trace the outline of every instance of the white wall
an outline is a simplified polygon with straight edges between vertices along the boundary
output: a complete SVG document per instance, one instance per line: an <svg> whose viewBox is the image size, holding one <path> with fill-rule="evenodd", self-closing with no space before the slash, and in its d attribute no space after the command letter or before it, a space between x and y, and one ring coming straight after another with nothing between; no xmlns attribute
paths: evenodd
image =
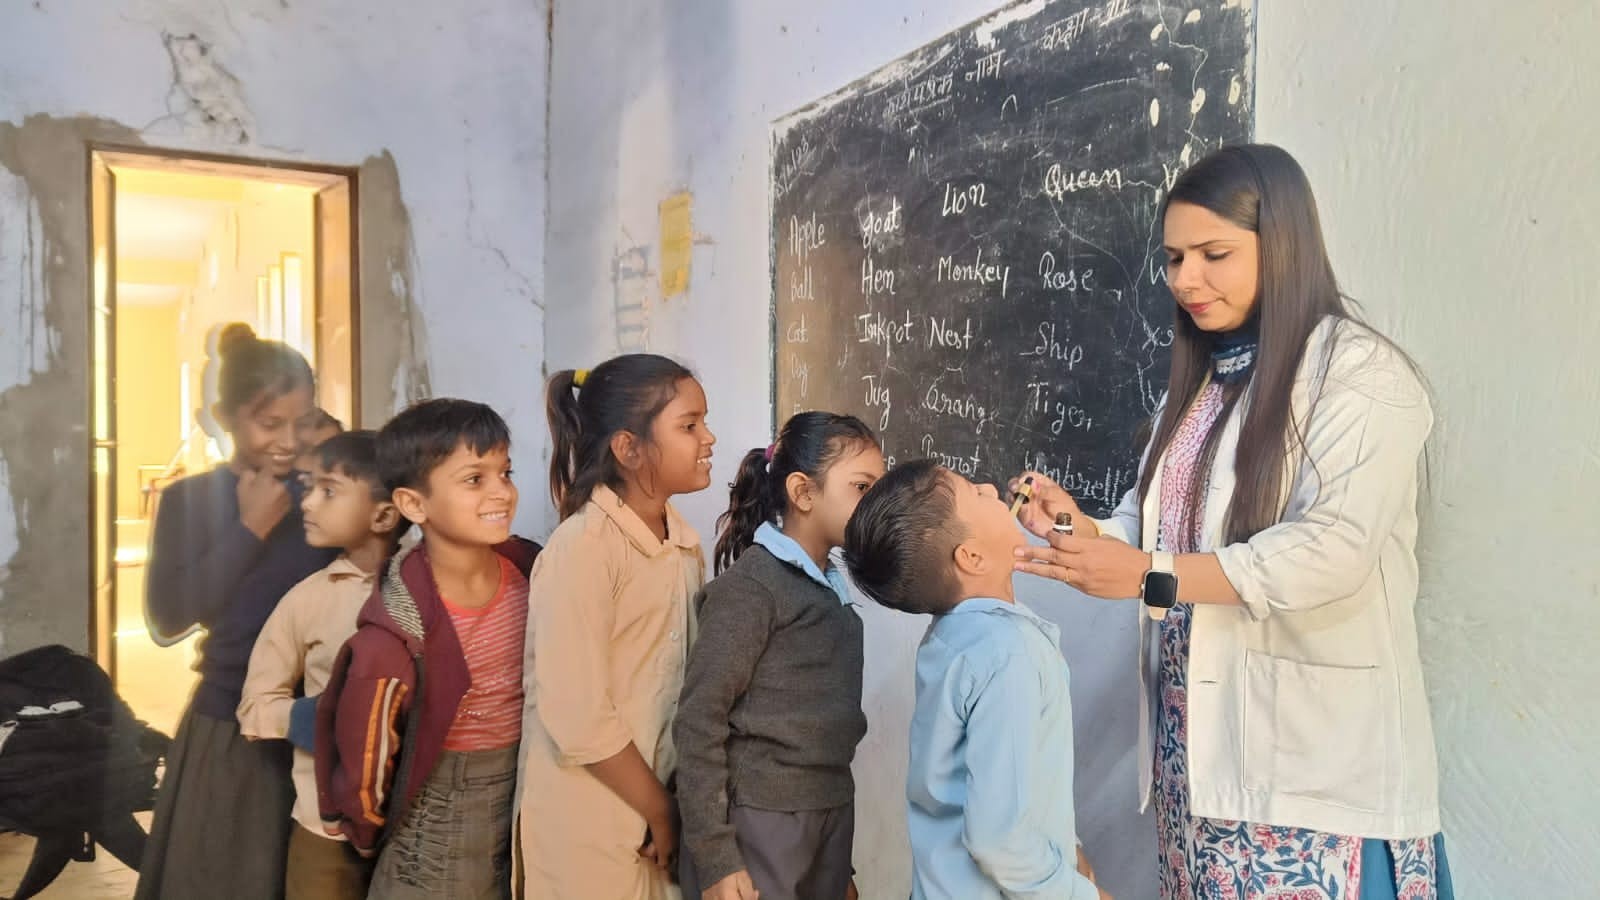
<svg viewBox="0 0 1600 900"><path fill-rule="evenodd" d="M1600 336L1600 307L1584 297L1600 279L1595 253L1600 187L1595 177L1600 70L1591 49L1600 32L1591 0L1546 0L1535 10L1471 0L1347 5L1284 0L1258 10L1257 135L1297 154L1318 190L1337 271L1377 321L1417 355L1439 394L1423 552L1423 642L1442 762L1446 829L1462 897L1579 897L1600 878L1599 790L1581 760L1599 755L1592 614L1600 587L1594 561L1600 526L1590 509L1600 494L1600 382L1588 364ZM978 0L737 4L729 0L590 0L556 6L552 79L550 221L545 269L553 297L546 332L550 368L591 365L638 340L618 338L615 302L653 294L653 275L631 276L641 246L656 271L657 203L676 189L692 190L698 239L688 296L651 306L648 348L684 358L704 376L721 445L714 482L728 482L740 451L769 441L769 122L994 8ZM1064 626L1064 649L1074 668L1081 830L1109 888L1120 898L1153 898L1154 829L1133 815L1131 643L1114 608L1032 586L1024 595ZM859 856L864 897L904 896L907 882L900 786L911 678L908 659L921 624L869 609L868 737L862 751ZM725 496L711 490L682 504L706 535Z"/></svg>
<svg viewBox="0 0 1600 900"><path fill-rule="evenodd" d="M1600 880L1600 790L1588 769L1600 755L1600 664L1593 650L1600 538L1600 379L1592 363L1600 335L1600 265L1593 249L1600 244L1600 125L1592 114L1600 108L1600 6L1589 0L1548 0L1513 8L1483 1L1387 3L1356 16L1332 5L1299 1L1263 4L1259 14L1258 135L1286 144L1303 161L1319 194L1331 253L1345 289L1414 354L1435 387L1438 422L1430 447L1431 486L1422 538L1421 638L1439 747L1446 830L1463 897L1592 897Z"/></svg>
<svg viewBox="0 0 1600 900"><path fill-rule="evenodd" d="M540 397L548 48L547 0L342 0L336 3L242 0L214 3L189 0L48 0L4 5L0 25L0 155L30 155L35 168L47 167L50 154L83 154L81 134L111 135L120 143L356 167L392 154L404 207L396 214L362 222L363 233L410 228L409 258L375 260L382 290L406 298L415 321L405 326L413 348L386 348L407 358L393 375L363 386L368 396L406 396L416 385L383 383L427 371L432 392L488 401L509 418L523 471L536 472L548 450ZM58 548L86 547L87 447L83 420L89 398L81 370L87 355L86 229L58 226L87 207L81 185L73 192L32 182L0 161L0 371L0 410L13 416L44 409L50 416L26 431L0 426L0 643L14 649L51 639L86 647L87 562ZM524 531L540 531L542 511L532 502L517 521ZM362 330L400 334L400 325L369 320ZM48 497L39 484L62 485Z"/></svg>

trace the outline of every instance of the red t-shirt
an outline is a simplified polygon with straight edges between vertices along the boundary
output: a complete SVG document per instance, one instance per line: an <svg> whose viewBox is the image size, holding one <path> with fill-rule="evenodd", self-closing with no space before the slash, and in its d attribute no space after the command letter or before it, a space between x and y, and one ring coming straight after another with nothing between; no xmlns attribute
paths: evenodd
<svg viewBox="0 0 1600 900"><path fill-rule="evenodd" d="M445 739L444 749L451 751L470 751L498 749L516 744L520 740L523 705L523 666L529 584L511 562L500 556L501 582L494 598L482 608L464 608L442 597L464 654L471 685L461 701L455 719Z"/></svg>

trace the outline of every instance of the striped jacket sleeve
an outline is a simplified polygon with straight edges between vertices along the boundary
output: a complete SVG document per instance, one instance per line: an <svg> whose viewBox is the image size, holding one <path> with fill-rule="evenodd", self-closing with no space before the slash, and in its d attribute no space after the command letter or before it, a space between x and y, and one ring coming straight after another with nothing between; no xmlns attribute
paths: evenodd
<svg viewBox="0 0 1600 900"><path fill-rule="evenodd" d="M386 820L389 790L394 783L404 721L414 693L414 674L404 650L387 652L375 642L394 639L366 627L342 647L327 688L317 706L316 765L320 813L325 831L344 834L359 853L373 852Z"/></svg>

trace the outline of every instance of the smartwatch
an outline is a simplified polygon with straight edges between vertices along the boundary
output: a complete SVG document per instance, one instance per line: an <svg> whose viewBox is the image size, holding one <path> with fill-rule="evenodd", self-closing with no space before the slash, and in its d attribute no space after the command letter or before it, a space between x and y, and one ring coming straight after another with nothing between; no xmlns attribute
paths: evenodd
<svg viewBox="0 0 1600 900"><path fill-rule="evenodd" d="M1156 551L1151 553L1151 569L1145 574L1141 590L1141 598L1150 617L1158 621L1164 619L1168 611L1175 606L1177 600L1178 582L1174 570L1174 555L1167 552Z"/></svg>

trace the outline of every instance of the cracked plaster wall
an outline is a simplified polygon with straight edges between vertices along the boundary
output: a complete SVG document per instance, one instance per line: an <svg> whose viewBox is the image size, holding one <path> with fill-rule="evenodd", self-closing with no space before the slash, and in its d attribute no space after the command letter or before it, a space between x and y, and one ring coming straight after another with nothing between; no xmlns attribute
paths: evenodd
<svg viewBox="0 0 1600 900"><path fill-rule="evenodd" d="M86 649L90 600L87 415L89 392L86 155L90 142L345 166L357 171L359 193L363 421L371 426L411 399L431 395L466 396L494 404L513 426L515 460L524 473L538 473L548 452L541 402L547 21L546 0L466 0L448 5L411 0L233 0L219 4L191 0L37 0L7 5L0 17L0 345L0 656L49 641ZM544 533L544 509L533 489L516 523L523 533Z"/></svg>

